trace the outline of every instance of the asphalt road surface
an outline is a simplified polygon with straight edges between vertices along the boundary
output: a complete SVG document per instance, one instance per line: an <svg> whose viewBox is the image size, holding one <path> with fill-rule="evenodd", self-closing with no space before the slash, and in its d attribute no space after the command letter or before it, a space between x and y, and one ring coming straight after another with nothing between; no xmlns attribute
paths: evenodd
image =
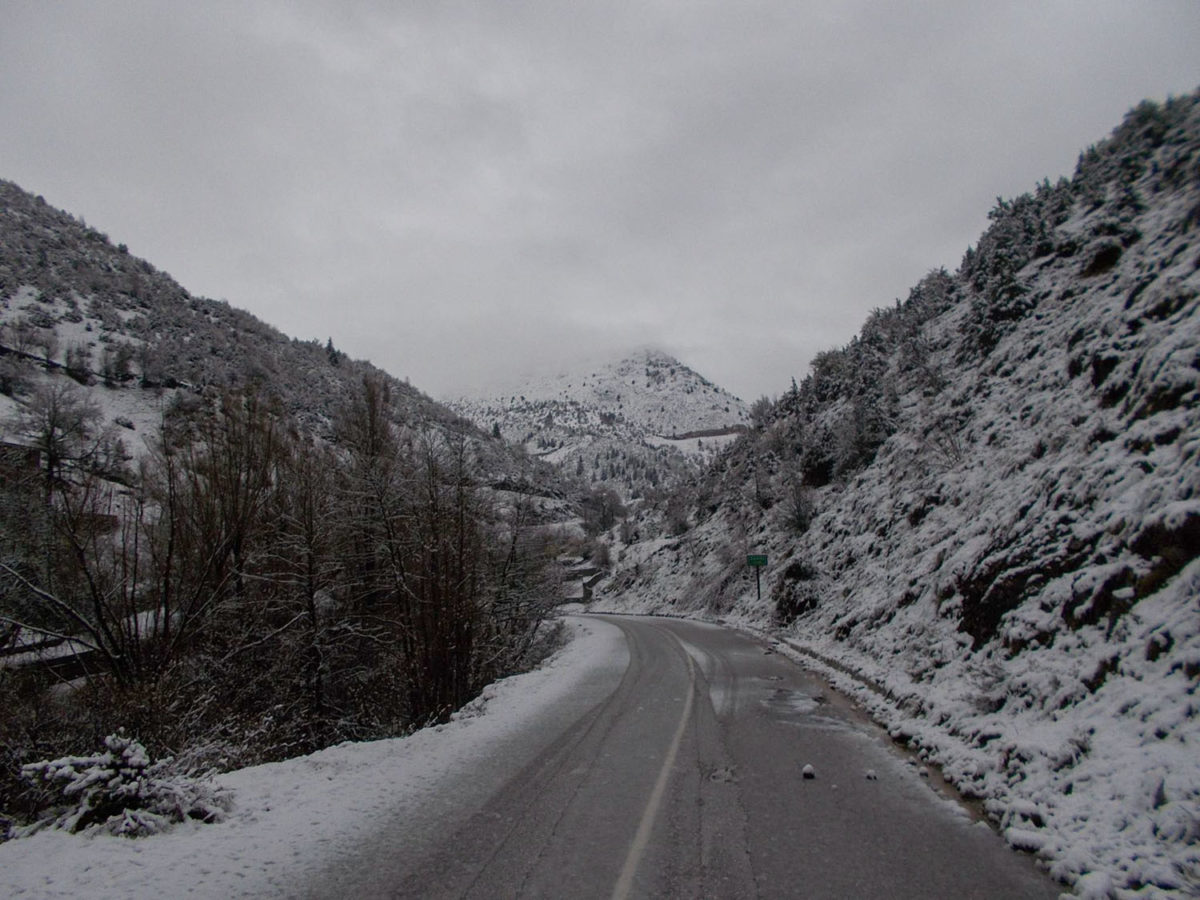
<svg viewBox="0 0 1200 900"><path fill-rule="evenodd" d="M536 732L498 749L495 761L464 780L461 797L440 797L419 840L390 840L386 833L314 888L313 897L622 898L631 897L998 898L1057 897L1060 888L949 797L879 730L814 677L749 637L728 629L673 619L603 616L627 638L628 665L615 665L566 708L548 711Z"/></svg>

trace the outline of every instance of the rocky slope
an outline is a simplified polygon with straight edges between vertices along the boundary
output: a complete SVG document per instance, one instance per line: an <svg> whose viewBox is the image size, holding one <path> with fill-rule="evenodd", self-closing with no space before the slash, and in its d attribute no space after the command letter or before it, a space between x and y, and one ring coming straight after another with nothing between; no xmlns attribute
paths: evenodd
<svg viewBox="0 0 1200 900"><path fill-rule="evenodd" d="M610 487L628 500L669 488L685 476L694 476L698 467L745 428L749 416L744 403L672 357L658 350L642 350L610 363L533 379L505 397L456 401L450 405L471 421L591 484Z"/></svg>
<svg viewBox="0 0 1200 900"><path fill-rule="evenodd" d="M1134 109L1111 137L1083 153L1073 178L997 205L989 227L955 273L933 272L896 306L876 311L849 346L819 356L804 383L781 399L767 422L719 456L682 519L646 515L636 531L653 539L615 545L621 568L598 592L604 606L708 613L778 630L803 655L861 697L898 737L912 742L968 795L977 797L1013 845L1039 853L1055 874L1089 896L1195 896L1200 887L1200 334L1200 94ZM761 601L746 553L769 555Z"/></svg>

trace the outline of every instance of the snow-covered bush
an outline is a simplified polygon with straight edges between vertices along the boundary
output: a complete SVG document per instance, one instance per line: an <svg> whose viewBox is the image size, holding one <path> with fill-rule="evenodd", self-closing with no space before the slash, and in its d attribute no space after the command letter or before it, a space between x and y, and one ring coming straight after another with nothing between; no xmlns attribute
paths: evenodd
<svg viewBox="0 0 1200 900"><path fill-rule="evenodd" d="M93 756L69 757L26 764L21 773L29 781L59 794L63 802L47 809L34 825L18 830L18 834L29 834L47 827L61 828L74 832L94 828L114 834L135 837L159 833L176 823L191 819L207 822L220 821L232 806L229 792L191 774L178 771L171 758L152 761L144 746L134 739L119 733L104 738L105 751Z"/></svg>

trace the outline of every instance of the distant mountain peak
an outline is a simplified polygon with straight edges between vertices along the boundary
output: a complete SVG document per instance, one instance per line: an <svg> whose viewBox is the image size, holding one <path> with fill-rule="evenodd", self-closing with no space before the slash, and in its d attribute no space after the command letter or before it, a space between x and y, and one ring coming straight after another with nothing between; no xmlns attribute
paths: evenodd
<svg viewBox="0 0 1200 900"><path fill-rule="evenodd" d="M659 347L642 346L600 361L581 361L577 366L561 366L556 373L533 376L498 397L460 400L450 405L484 429L498 429L504 438L585 478L614 483L619 491L632 497L682 474L742 431L748 420L747 405Z"/></svg>

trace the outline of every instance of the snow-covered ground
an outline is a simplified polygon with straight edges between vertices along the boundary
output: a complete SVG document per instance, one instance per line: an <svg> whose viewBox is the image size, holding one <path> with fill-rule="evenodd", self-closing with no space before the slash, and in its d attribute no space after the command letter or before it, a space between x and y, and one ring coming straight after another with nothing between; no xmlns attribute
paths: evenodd
<svg viewBox="0 0 1200 900"><path fill-rule="evenodd" d="M705 437L675 438L653 435L647 436L646 441L650 446L661 446L672 447L687 455L704 457L709 456L732 443L740 436L740 431L732 431L724 434L710 435Z"/></svg>
<svg viewBox="0 0 1200 900"><path fill-rule="evenodd" d="M420 848L431 823L445 824L446 813L465 815L488 798L489 783L502 773L480 770L480 761L500 757L519 764L520 752L497 753L497 747L528 741L547 717L571 717L621 674L628 660L624 639L617 628L594 620L567 618L572 640L539 669L495 683L448 724L421 730L406 738L338 746L301 758L243 769L220 776L216 782L234 791L234 810L224 822L212 825L187 824L154 838L128 839L102 833L75 835L53 830L0 844L0 897L15 898L295 897L310 889L323 874L385 829L396 847Z"/></svg>
<svg viewBox="0 0 1200 900"><path fill-rule="evenodd" d="M130 452L136 456L145 452L147 442L152 441L162 420L163 413L176 395L176 390L166 389L155 392L114 388L98 382L89 389L80 388L60 369L50 374L43 370L40 363L25 370L25 377L32 385L40 383L59 383L77 389L100 411L100 427L114 427ZM32 310L52 320L57 349L48 359L59 366L65 365L68 347L86 351L89 367L95 372L100 372L100 336L104 334L101 320L95 316L70 314L70 305L63 299L45 298L38 301L39 291L27 286L18 290L0 306L0 328L11 325ZM21 407L11 396L0 394L0 439L12 439L15 419ZM127 336L123 341L133 349L145 343L139 339ZM31 352L40 356L43 348L31 348Z"/></svg>

